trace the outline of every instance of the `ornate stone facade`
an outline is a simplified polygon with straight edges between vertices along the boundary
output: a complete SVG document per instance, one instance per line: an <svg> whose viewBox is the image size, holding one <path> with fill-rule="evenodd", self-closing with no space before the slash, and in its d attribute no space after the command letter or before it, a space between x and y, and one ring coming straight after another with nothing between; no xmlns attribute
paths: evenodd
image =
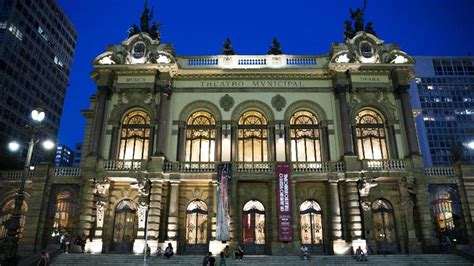
<svg viewBox="0 0 474 266"><path fill-rule="evenodd" d="M413 59L394 45L388 44L367 32L359 32L342 43L333 44L329 54L320 56L264 55L260 56L226 55L192 57L176 56L172 46L144 33L136 33L120 44L110 47L93 61L94 69L91 75L97 85L97 94L93 96L89 110L83 111L87 121L83 147L83 160L80 170L49 169L46 165L38 167L31 180L27 203L32 209L27 216L24 235L20 245L26 250L37 250L52 242L48 229L88 236L87 250L91 252L142 252L146 242L153 250L170 242L180 254L202 253L209 250L217 254L226 245L242 244L247 254L296 254L301 244L308 244L315 253L348 254L352 246L364 245L378 253L407 253L430 252L439 247L438 238L444 234L457 239L458 243L468 243L473 237L471 214L474 204L463 185L473 174L473 167L457 165L455 169L424 169L417 145L412 113L406 87L412 74ZM276 163L290 164L291 184L292 241L278 241ZM230 241L216 241L218 170L219 163L230 163L232 171L229 187ZM67 218L70 222L55 219L60 200L50 189L53 184L62 186L79 185L74 213ZM440 202L451 202L452 211L436 211ZM3 183L14 184L16 179L4 177ZM11 186L2 186L2 190L11 191Z"/></svg>

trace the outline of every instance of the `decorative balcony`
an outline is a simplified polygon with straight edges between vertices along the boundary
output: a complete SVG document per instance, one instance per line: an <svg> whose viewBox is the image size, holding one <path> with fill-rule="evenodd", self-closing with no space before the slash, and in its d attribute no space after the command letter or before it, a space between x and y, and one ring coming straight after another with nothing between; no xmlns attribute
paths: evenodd
<svg viewBox="0 0 474 266"><path fill-rule="evenodd" d="M330 167L329 162L292 162L291 165L293 171L296 172L304 172L321 173L330 172Z"/></svg>
<svg viewBox="0 0 474 266"><path fill-rule="evenodd" d="M140 170L145 167L146 161L142 160L103 160L101 163L101 167L103 170L112 171L116 171L135 170Z"/></svg>
<svg viewBox="0 0 474 266"><path fill-rule="evenodd" d="M23 172L22 170L14 170L12 171L0 171L0 176L1 180L12 181L20 181L22 176ZM27 180L31 180L32 177L34 173L34 171L28 171L28 173Z"/></svg>
<svg viewBox="0 0 474 266"><path fill-rule="evenodd" d="M193 173L202 173L217 172L217 164L214 162L166 162L165 164L164 171L167 172L172 172Z"/></svg>
<svg viewBox="0 0 474 266"><path fill-rule="evenodd" d="M391 159L387 160L363 160L364 169L365 168L370 170L379 171L405 171L406 167L405 162L403 159Z"/></svg>
<svg viewBox="0 0 474 266"><path fill-rule="evenodd" d="M184 68L217 68L240 69L245 69L276 68L309 68L322 67L326 60L324 57L288 55L218 55L216 56L208 56L182 57L178 58L179 65Z"/></svg>
<svg viewBox="0 0 474 266"><path fill-rule="evenodd" d="M437 177L441 177L445 176L447 177L451 177L456 175L453 167L431 167L429 168L425 168L425 175L428 176Z"/></svg>
<svg viewBox="0 0 474 266"><path fill-rule="evenodd" d="M238 172L273 172L274 170L275 163L273 162L236 162L234 165L234 169Z"/></svg>
<svg viewBox="0 0 474 266"><path fill-rule="evenodd" d="M58 168L54 168L53 175L56 176L80 176L80 168L78 167L56 167Z"/></svg>

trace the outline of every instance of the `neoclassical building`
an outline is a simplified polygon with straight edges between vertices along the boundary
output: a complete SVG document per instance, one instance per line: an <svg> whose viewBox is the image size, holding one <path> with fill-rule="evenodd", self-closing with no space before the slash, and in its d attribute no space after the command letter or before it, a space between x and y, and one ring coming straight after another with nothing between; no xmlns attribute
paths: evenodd
<svg viewBox="0 0 474 266"><path fill-rule="evenodd" d="M353 246L369 246L376 253L408 253L437 252L440 237L447 235L456 243L464 244L473 242L472 213L474 201L470 193L474 179L473 166L459 164L454 167L425 169L419 150L408 89L414 61L395 44L388 44L371 33L360 31L349 35L344 42L332 44L328 55L306 56L278 54L260 55L235 55L230 52L213 56L177 56L172 45L160 42L159 31L135 29L122 43L110 47L93 61L94 69L91 76L97 85L97 93L92 96L89 109L81 111L87 119L81 168L53 168L46 164L38 165L28 181L20 248L26 251L37 250L53 242L55 237L65 232L89 237L86 249L91 252L142 253L146 242L152 249L172 243L179 254L201 254L208 250L218 254L226 245L242 245L247 254L296 254L301 244L309 245L315 254L349 254ZM0 199L3 221L9 217L19 172L3 172ZM228 233L228 239L219 238L218 230ZM218 212L219 206L224 206L222 216Z"/></svg>

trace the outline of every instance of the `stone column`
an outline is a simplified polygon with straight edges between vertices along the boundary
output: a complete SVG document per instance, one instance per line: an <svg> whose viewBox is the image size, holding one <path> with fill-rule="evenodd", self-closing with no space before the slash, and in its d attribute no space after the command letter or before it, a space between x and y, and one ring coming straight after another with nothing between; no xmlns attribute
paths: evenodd
<svg viewBox="0 0 474 266"><path fill-rule="evenodd" d="M163 181L160 179L151 179L152 185L151 189L150 204L149 212L148 217L148 233L149 245L152 251L156 250L157 244L158 244L160 221L161 217L162 201L162 191Z"/></svg>
<svg viewBox="0 0 474 266"><path fill-rule="evenodd" d="M109 159L117 159L118 157L118 145L120 137L119 134L119 125L114 125L112 129L111 142L109 157Z"/></svg>
<svg viewBox="0 0 474 266"><path fill-rule="evenodd" d="M346 196L348 200L348 210L350 219L350 228L351 236L352 240L362 239L362 221L360 207L360 202L357 185L357 180L346 180Z"/></svg>
<svg viewBox="0 0 474 266"><path fill-rule="evenodd" d="M222 161L221 158L222 158L221 154L222 148L222 125L220 124L216 127L216 131L215 148L215 157L213 161Z"/></svg>
<svg viewBox="0 0 474 266"><path fill-rule="evenodd" d="M99 155L102 144L102 137L104 129L105 121L106 102L108 96L109 90L108 86L102 86L98 87L97 100L94 108L95 112L93 126L93 132L91 141L90 152L91 155Z"/></svg>
<svg viewBox="0 0 474 266"><path fill-rule="evenodd" d="M186 140L186 126L185 122L181 121L179 122L178 131L178 141L177 160L180 161L185 161L186 151L186 144L185 146Z"/></svg>
<svg viewBox="0 0 474 266"><path fill-rule="evenodd" d="M392 123L388 123L387 126L387 133L386 135L388 143L389 158L396 159L398 159L398 151L396 143L396 136L394 126Z"/></svg>
<svg viewBox="0 0 474 266"><path fill-rule="evenodd" d="M321 124L321 135L320 139L322 156L322 161L330 161L331 159L330 154L329 141L329 137L328 126L327 121L322 121Z"/></svg>
<svg viewBox="0 0 474 266"><path fill-rule="evenodd" d="M212 189L212 203L211 222L211 240L216 240L217 219L217 197L218 197L217 193L218 193L217 189L218 189L217 185L218 185L216 181L212 181L210 184Z"/></svg>
<svg viewBox="0 0 474 266"><path fill-rule="evenodd" d="M160 86L160 101L158 119L158 130L155 155L160 156L165 156L166 147L168 134L168 127L169 123L168 122L170 114L170 103L172 91L170 85L166 85L164 86Z"/></svg>
<svg viewBox="0 0 474 266"><path fill-rule="evenodd" d="M275 126L274 124L270 124L268 128L268 149L269 151L267 155L267 160L265 161L269 161L271 162L276 160L276 153Z"/></svg>
<svg viewBox="0 0 474 266"><path fill-rule="evenodd" d="M177 241L178 226L179 196L179 181L170 181L170 199L168 222L168 240L175 241Z"/></svg>
<svg viewBox="0 0 474 266"><path fill-rule="evenodd" d="M342 224L341 211L339 197L338 181L337 179L335 180L329 180L330 190L331 200L331 204L332 226L332 234L333 240L337 240L342 239Z"/></svg>
<svg viewBox="0 0 474 266"><path fill-rule="evenodd" d="M237 148L238 146L238 129L237 124L233 124L231 128L231 161L239 161Z"/></svg>
<svg viewBox="0 0 474 266"><path fill-rule="evenodd" d="M419 150L418 143L416 135L416 129L414 121L413 113L411 105L409 93L408 94L409 89L409 85L399 85L397 88L397 92L400 98L402 108L402 112L404 123L405 132L407 140L409 155L419 155Z"/></svg>
<svg viewBox="0 0 474 266"><path fill-rule="evenodd" d="M349 114L349 109L346 94L349 90L349 86L348 81L345 79L337 84L334 89L335 94L339 101L339 109L341 126L341 130L343 139L344 155L354 155L353 147L352 142L352 135L350 119Z"/></svg>

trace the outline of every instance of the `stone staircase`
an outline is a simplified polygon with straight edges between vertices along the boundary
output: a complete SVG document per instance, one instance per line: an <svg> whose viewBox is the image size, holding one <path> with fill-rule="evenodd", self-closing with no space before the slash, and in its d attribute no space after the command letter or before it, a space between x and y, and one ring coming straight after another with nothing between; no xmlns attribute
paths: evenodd
<svg viewBox="0 0 474 266"><path fill-rule="evenodd" d="M414 265L473 265L473 263L459 256L451 254L423 254L421 255L377 255L369 256L369 262L357 262L350 256L332 256L328 255L312 257L310 261L302 261L298 256L264 256L254 255L245 256L243 260L238 261L231 259L226 260L226 265L278 265L282 266L311 265L382 265ZM143 256L127 254L102 254L98 255L86 254L61 254L54 258L51 265L84 265L91 266L96 265L135 266L144 265ZM182 256L177 255L169 259L158 257L151 257L147 259L147 265L194 265L198 266L202 265L203 256L186 255ZM219 263L219 258L216 262Z"/></svg>

